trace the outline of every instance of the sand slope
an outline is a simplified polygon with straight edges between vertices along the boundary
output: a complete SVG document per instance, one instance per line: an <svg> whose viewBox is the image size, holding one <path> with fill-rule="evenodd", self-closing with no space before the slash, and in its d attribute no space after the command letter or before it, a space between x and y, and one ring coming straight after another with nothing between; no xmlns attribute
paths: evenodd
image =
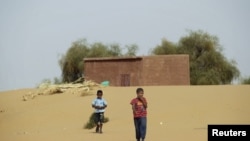
<svg viewBox="0 0 250 141"><path fill-rule="evenodd" d="M86 96L84 97L68 93L43 96L39 96L32 100L22 101L22 96L35 90L33 89L25 89L0 92L0 141L53 141L57 140L64 141L115 141L134 141L135 139L131 107L129 101L136 96L135 91L137 87L107 87L102 89L104 92L104 97L108 102L108 106L105 115L111 120L104 125L104 134L98 134L94 133L94 129L90 130L83 129L84 124L87 122L90 115L93 110L91 107L91 102L95 97L95 95ZM227 85L225 86L158 86L144 87L144 92L149 104L148 113L148 120L147 141L164 141L169 140L173 141L186 140L195 141L193 140L207 141L207 124L250 124L250 85ZM164 123L161 126L160 122Z"/></svg>

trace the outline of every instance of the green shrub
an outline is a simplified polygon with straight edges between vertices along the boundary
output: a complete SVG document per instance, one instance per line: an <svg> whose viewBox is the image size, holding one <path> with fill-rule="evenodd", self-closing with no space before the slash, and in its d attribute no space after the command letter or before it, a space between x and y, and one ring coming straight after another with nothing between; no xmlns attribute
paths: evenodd
<svg viewBox="0 0 250 141"><path fill-rule="evenodd" d="M90 117L88 122L84 125L84 129L91 129L95 127L96 126L94 120L95 117L93 112ZM109 118L108 117L104 117L104 123L108 122L109 120Z"/></svg>
<svg viewBox="0 0 250 141"><path fill-rule="evenodd" d="M248 78L244 78L241 80L241 84L250 84L250 77L246 77Z"/></svg>

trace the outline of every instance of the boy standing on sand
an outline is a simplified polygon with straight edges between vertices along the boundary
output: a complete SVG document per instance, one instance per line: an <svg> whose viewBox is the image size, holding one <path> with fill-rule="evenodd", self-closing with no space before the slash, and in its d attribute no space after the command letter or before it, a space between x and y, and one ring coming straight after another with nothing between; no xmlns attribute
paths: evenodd
<svg viewBox="0 0 250 141"><path fill-rule="evenodd" d="M142 139L142 141L144 141L146 134L147 116L147 101L145 97L143 97L144 93L144 90L141 88L137 88L136 92L137 96L136 98L132 99L130 103L132 106L133 114L134 118L134 122L136 137L137 141L141 141L139 140Z"/></svg>
<svg viewBox="0 0 250 141"><path fill-rule="evenodd" d="M103 94L102 90L98 90L97 93L97 98L92 101L92 106L95 110L94 116L95 116L94 120L96 125L96 133L102 133L102 128L104 120L104 116L105 108L107 107L107 103L105 99L101 97L103 96Z"/></svg>

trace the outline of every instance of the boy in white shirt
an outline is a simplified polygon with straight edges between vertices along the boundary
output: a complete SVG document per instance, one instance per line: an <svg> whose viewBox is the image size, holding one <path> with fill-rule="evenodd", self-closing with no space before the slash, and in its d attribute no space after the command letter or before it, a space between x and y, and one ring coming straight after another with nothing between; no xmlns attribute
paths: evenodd
<svg viewBox="0 0 250 141"><path fill-rule="evenodd" d="M92 107L95 108L95 119L94 119L96 126L96 133L102 133L102 128L104 120L104 116L105 108L107 107L107 103L105 99L101 97L103 96L103 94L102 90L98 90L97 93L97 98L92 101Z"/></svg>

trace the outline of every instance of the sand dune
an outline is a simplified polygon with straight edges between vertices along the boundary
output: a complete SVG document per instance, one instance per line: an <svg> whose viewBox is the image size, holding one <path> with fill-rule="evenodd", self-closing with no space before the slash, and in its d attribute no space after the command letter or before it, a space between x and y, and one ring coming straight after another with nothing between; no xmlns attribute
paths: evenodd
<svg viewBox="0 0 250 141"><path fill-rule="evenodd" d="M83 129L84 124L87 123L89 117L93 110L91 107L91 102L95 97L95 95L83 96L67 93L39 96L32 100L23 101L22 96L30 92L35 91L35 89L23 89L10 91L0 92L0 141L57 141L55 140L65 141L135 141L134 130L130 100L136 96L135 91L137 87L106 87L101 89L104 91L104 97L108 102L108 106L105 115L111 120L103 126L103 134L94 133L94 129L92 130ZM250 124L250 85L226 85L224 86L152 86L143 87L145 95L148 101L148 118L147 141L177 141L188 140L192 141L196 140L203 141L207 141L207 124Z"/></svg>

